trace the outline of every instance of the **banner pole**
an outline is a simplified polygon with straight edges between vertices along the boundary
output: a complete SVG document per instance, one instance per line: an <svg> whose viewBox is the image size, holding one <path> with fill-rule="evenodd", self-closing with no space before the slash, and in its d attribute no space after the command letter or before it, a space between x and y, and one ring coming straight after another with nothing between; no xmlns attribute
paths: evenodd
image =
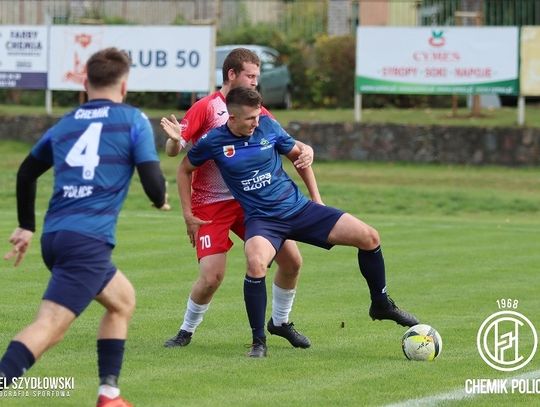
<svg viewBox="0 0 540 407"><path fill-rule="evenodd" d="M517 111L518 115L517 121L519 126L523 126L525 123L525 97L521 94L518 98L518 107Z"/></svg>
<svg viewBox="0 0 540 407"><path fill-rule="evenodd" d="M354 118L355 122L359 123L361 122L362 114L361 110L362 108L362 96L359 92L355 92L354 105Z"/></svg>

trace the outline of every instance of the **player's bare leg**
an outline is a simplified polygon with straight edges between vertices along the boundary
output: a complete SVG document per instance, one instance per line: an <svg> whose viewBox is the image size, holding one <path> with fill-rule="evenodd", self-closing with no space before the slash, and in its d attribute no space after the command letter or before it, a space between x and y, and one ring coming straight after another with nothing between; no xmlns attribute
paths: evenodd
<svg viewBox="0 0 540 407"><path fill-rule="evenodd" d="M220 253L207 256L201 259L199 264L200 270L199 276L192 289L190 296L192 300L199 304L209 304L222 282L225 275L226 265L226 253Z"/></svg>
<svg viewBox="0 0 540 407"><path fill-rule="evenodd" d="M267 324L267 329L271 334L283 337L289 341L294 347L307 348L311 346L310 340L305 336L296 330L293 323L289 321L289 317L293 304L296 292L296 288L302 263L302 257L295 241L286 240L274 259L278 265L272 288L272 315Z"/></svg>
<svg viewBox="0 0 540 407"><path fill-rule="evenodd" d="M387 319L392 320L403 326L412 326L419 323L418 319L411 314L398 308L390 297L388 297L386 290L386 282L384 261L380 244L380 238L378 233L374 228L355 217L345 212L340 218L331 231L328 238L329 242L335 245L341 245L352 246L358 248L358 262L360 270L366 281L370 290L371 302L369 313L371 318L380 320Z"/></svg>
<svg viewBox="0 0 540 407"><path fill-rule="evenodd" d="M64 335L76 317L72 311L63 306L48 300L43 300L40 305L36 318L32 323L15 336L14 341L18 341L25 344L34 356L36 360L40 358L43 353L55 345L63 339Z"/></svg>
<svg viewBox="0 0 540 407"><path fill-rule="evenodd" d="M98 339L117 338L126 339L127 335L129 322L135 309L136 300L133 286L121 271L117 270L113 278L95 299L97 301L104 306L106 310L99 327L98 334Z"/></svg>
<svg viewBox="0 0 540 407"><path fill-rule="evenodd" d="M72 311L63 306L48 300L43 300L40 305L35 320L14 337L0 361L0 376L6 379L0 381L0 390L11 383L13 379L22 376L35 362L47 350L62 340L64 335L76 317Z"/></svg>

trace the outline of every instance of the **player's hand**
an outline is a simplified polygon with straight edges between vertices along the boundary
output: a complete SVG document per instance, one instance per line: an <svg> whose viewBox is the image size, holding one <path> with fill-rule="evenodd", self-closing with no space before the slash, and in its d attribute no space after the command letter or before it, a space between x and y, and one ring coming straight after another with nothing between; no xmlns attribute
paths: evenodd
<svg viewBox="0 0 540 407"><path fill-rule="evenodd" d="M168 189L168 181L165 181L165 200L163 205L156 209L163 211L169 211L171 210L171 206L169 202L169 196L167 191ZM152 203L151 206L155 208L156 208L155 204Z"/></svg>
<svg viewBox="0 0 540 407"><path fill-rule="evenodd" d="M160 122L162 128L165 132L168 137L176 142L180 142L181 138L181 125L177 120L174 114L170 114L170 120L164 116Z"/></svg>
<svg viewBox="0 0 540 407"><path fill-rule="evenodd" d="M199 229L201 225L209 224L213 221L205 221L193 215L194 214L188 215L184 214L184 217L187 229L187 234L193 247L197 246L196 245L196 237Z"/></svg>
<svg viewBox="0 0 540 407"><path fill-rule="evenodd" d="M17 267L25 257L27 249L29 248L31 240L33 236L33 232L19 227L17 227L12 234L9 239L9 243L13 246L11 250L4 255L4 260L9 260L15 257L14 267Z"/></svg>
<svg viewBox="0 0 540 407"><path fill-rule="evenodd" d="M168 187L168 181L165 181L165 200L163 205L156 209L163 211L169 211L171 210L171 206L169 202ZM155 207L156 206L152 204L152 206L153 206Z"/></svg>
<svg viewBox="0 0 540 407"><path fill-rule="evenodd" d="M298 169L303 169L307 168L312 165L314 157L314 151L311 146L304 144L302 144L300 148L300 154L296 160L294 162L294 166Z"/></svg>
<svg viewBox="0 0 540 407"><path fill-rule="evenodd" d="M162 206L158 208L153 204L150 205L155 208L156 208L161 211L170 211L172 208L170 204L169 205L168 196L168 192L165 197L165 202Z"/></svg>
<svg viewBox="0 0 540 407"><path fill-rule="evenodd" d="M165 195L165 203L159 208L158 209L162 211L169 211L171 210L171 206L169 202L169 196L167 192Z"/></svg>

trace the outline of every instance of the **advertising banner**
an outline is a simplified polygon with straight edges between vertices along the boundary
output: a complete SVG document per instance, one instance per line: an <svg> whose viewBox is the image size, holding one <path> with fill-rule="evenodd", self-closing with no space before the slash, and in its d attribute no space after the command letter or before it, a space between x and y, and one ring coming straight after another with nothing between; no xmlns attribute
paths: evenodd
<svg viewBox="0 0 540 407"><path fill-rule="evenodd" d="M527 26L522 27L521 36L521 53L520 76L521 81L520 88L520 93L525 96L540 96L540 27L534 26Z"/></svg>
<svg viewBox="0 0 540 407"><path fill-rule="evenodd" d="M0 26L0 88L39 89L45 89L47 86L47 55L48 53L47 26Z"/></svg>
<svg viewBox="0 0 540 407"><path fill-rule="evenodd" d="M50 55L51 61L49 73L49 88L53 90L83 90L83 82L85 75L85 65L88 58L95 52L103 48L113 46L125 50L131 55L132 64L127 88L132 91L182 91L205 92L213 88L215 37L211 26L83 26L72 25L62 26L56 25L51 27L50 37L51 49Z"/></svg>
<svg viewBox="0 0 540 407"><path fill-rule="evenodd" d="M519 90L518 71L518 27L448 27L413 27L409 28L387 27L358 27L357 32L356 67L356 90L360 93L427 94L517 94Z"/></svg>

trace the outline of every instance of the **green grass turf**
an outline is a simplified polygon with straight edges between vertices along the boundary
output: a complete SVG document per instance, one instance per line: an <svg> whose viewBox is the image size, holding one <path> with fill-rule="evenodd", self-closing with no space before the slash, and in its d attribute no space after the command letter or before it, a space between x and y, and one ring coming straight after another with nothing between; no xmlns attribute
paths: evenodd
<svg viewBox="0 0 540 407"><path fill-rule="evenodd" d="M328 251L301 244L304 264L292 317L298 329L309 336L314 346L307 350L293 349L281 338L269 336L269 356L263 360L250 360L245 354L250 335L242 297L242 281L245 269L241 242L236 239L228 261L228 273L192 343L187 348L166 349L161 344L178 330L191 286L199 270L185 232L173 181L177 159L164 158L162 165L169 181L173 211L165 214L152 209L135 178L118 225L118 244L112 256L117 266L126 273L136 288L138 304L130 329L121 381L122 394L137 406L377 406L464 389L465 379L507 377L540 369L540 353L525 368L515 373L500 373L485 365L476 349L476 334L483 320L497 309L497 298L519 299L519 310L539 328L540 200L540 168L469 167L360 163L317 163L315 168L325 203L343 208L376 227L381 234L386 263L389 291L398 305L417 314L422 320L438 329L443 339L442 355L435 362L408 362L401 352L400 339L405 329L390 322L371 321L368 316L369 292L357 269L355 249L340 247ZM30 397L1 397L0 406L93 406L97 385L95 335L102 309L94 303L74 324L62 343L45 354L27 375L75 377L75 389L68 398ZM49 275L39 256L39 239L36 234L29 255L17 270L4 261L1 268L0 301L0 350L33 317ZM4 239L4 252L8 250L7 238L16 224L14 189L16 168L30 147L16 142L0 142L0 234ZM458 402L446 402L440 405L490 406L539 405L540 395L488 395ZM39 181L37 211L42 218L51 189L51 174L47 174ZM266 283L269 293L273 268Z"/></svg>

